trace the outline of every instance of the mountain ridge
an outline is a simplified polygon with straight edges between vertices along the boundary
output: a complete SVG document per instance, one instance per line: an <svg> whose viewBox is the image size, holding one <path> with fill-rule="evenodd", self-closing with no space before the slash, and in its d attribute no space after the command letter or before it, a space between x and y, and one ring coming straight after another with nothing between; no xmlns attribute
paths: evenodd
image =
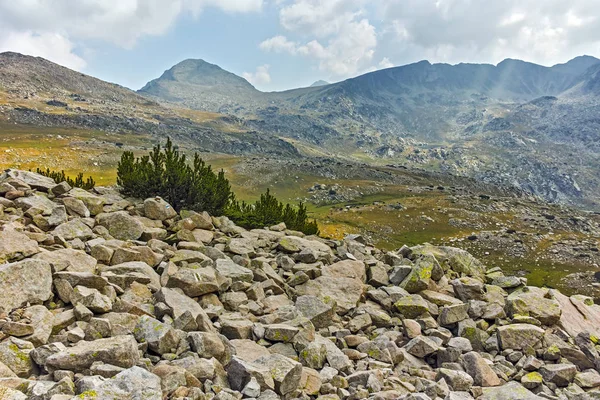
<svg viewBox="0 0 600 400"><path fill-rule="evenodd" d="M197 92L192 85L179 87L178 104L187 107L236 115L258 130L305 143L316 148L325 148L343 157L387 161L400 160L414 166L423 166L475 177L505 185L515 185L551 201L561 201L600 207L599 203L591 198L600 187L600 181L588 167L577 167L584 161L592 164L599 151L600 135L596 130L595 113L600 112L599 83L600 60L589 56L581 56L564 63L548 67L520 60L506 59L496 65L462 63L454 65L424 61L372 72L329 85L268 93L257 91L239 94L222 87L218 93L204 92L210 101ZM155 92L151 98L157 101L168 101L168 97ZM224 102L219 100L222 91L228 92ZM547 152L557 152L561 157L549 157Z"/></svg>

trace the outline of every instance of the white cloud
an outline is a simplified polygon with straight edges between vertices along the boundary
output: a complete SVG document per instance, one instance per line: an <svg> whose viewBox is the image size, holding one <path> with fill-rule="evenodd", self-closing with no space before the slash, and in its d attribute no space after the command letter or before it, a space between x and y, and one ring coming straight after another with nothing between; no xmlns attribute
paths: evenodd
<svg viewBox="0 0 600 400"><path fill-rule="evenodd" d="M271 81L271 77L269 72L270 66L267 64L257 67L254 73L245 72L242 74L245 79L255 86L259 86L269 84Z"/></svg>
<svg viewBox="0 0 600 400"><path fill-rule="evenodd" d="M384 0L379 3L378 14L385 26L384 31L392 33L386 36L386 49L394 49L393 58L414 61L426 58L434 62L485 62L496 63L505 58L517 58L548 65L563 62L577 55L600 53L600 25L597 20L600 15L600 0L573 0L566 2L559 0L494 0L486 1L452 0Z"/></svg>
<svg viewBox="0 0 600 400"><path fill-rule="evenodd" d="M42 57L69 68L76 70L80 70L84 68L86 64L85 60L73 53L73 44L66 38L58 34L49 33L39 34L35 34L31 32L10 32L5 35L0 35L0 52L11 51L20 52L30 55Z"/></svg>
<svg viewBox="0 0 600 400"><path fill-rule="evenodd" d="M335 78L344 78L370 69L377 42L376 29L370 23L368 19L363 17L364 13L356 0L295 0L291 4L287 3L280 10L280 23L283 28L295 35L312 37L303 44L290 40L286 36L278 35L263 41L259 46L262 50L303 56L316 62L320 70L330 73Z"/></svg>
<svg viewBox="0 0 600 400"><path fill-rule="evenodd" d="M265 0L75 0L19 0L0 0L0 34L5 37L11 36L19 38L9 46L15 51L30 54L43 55L47 58L81 68L86 63L72 51L83 41L90 39L107 41L124 48L132 48L142 36L165 34L181 14L188 13L196 17L206 8L213 7L229 13L238 12L242 13L260 11Z"/></svg>
<svg viewBox="0 0 600 400"><path fill-rule="evenodd" d="M298 44L294 42L290 41L284 36L279 35L268 39L261 42L259 46L262 50L267 51L271 51L277 53L288 52L286 53L295 54L298 50Z"/></svg>
<svg viewBox="0 0 600 400"><path fill-rule="evenodd" d="M381 69L391 68L395 66L387 57L385 57L379 62L378 67Z"/></svg>

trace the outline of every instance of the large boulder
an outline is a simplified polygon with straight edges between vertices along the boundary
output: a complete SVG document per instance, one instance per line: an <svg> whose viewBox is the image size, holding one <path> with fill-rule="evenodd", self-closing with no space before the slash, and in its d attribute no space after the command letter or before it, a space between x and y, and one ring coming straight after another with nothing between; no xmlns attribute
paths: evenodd
<svg viewBox="0 0 600 400"><path fill-rule="evenodd" d="M269 371L273 379L275 387L275 391L279 394L283 396L294 391L299 387L302 374L302 365L298 362L279 354L271 354L268 356L264 356L259 358L252 363Z"/></svg>
<svg viewBox="0 0 600 400"><path fill-rule="evenodd" d="M91 215L97 215L103 213L103 207L107 201L104 197L96 195L86 190L79 188L73 188L69 191L68 195L83 202L86 207L89 211Z"/></svg>
<svg viewBox="0 0 600 400"><path fill-rule="evenodd" d="M172 273L169 273L166 286L170 288L180 288L188 297L196 297L219 291L219 282L214 268L210 267L205 267L192 266L188 267L178 268Z"/></svg>
<svg viewBox="0 0 600 400"><path fill-rule="evenodd" d="M154 220L158 220L162 221L176 217L177 213L171 205L160 197L152 197L154 198L149 198L144 201L144 215L148 218Z"/></svg>
<svg viewBox="0 0 600 400"><path fill-rule="evenodd" d="M40 250L36 241L30 239L29 237L22 233L14 230L7 230L0 231L0 264L12 261L17 261L33 255L39 252Z"/></svg>
<svg viewBox="0 0 600 400"><path fill-rule="evenodd" d="M52 295L52 273L50 264L46 261L29 259L23 261L7 264L0 265L0 307L8 312L27 303L38 304L50 299Z"/></svg>
<svg viewBox="0 0 600 400"><path fill-rule="evenodd" d="M528 390L519 383L515 381L511 381L504 385L491 388L483 388L483 395L478 398L478 400L540 400L542 397L537 396Z"/></svg>
<svg viewBox="0 0 600 400"><path fill-rule="evenodd" d="M92 238L94 235L92 230L80 219L74 219L59 225L53 230L53 234L61 237L66 240L71 240L75 239L86 240Z"/></svg>
<svg viewBox="0 0 600 400"><path fill-rule="evenodd" d="M322 275L327 277L328 276L335 278L339 278L341 277L357 279L362 282L366 282L366 270L365 265L362 261L348 260L344 260L338 262L331 265L324 266L322 269Z"/></svg>
<svg viewBox="0 0 600 400"><path fill-rule="evenodd" d="M553 296L559 302L562 311L559 322L559 326L571 335L570 336L574 337L583 332L587 332L591 333L596 337L600 337L600 305L596 305L593 301L585 301L576 296L568 297L557 291L552 291Z"/></svg>
<svg viewBox="0 0 600 400"><path fill-rule="evenodd" d="M96 218L98 224L107 228L111 236L120 240L136 240L140 238L145 229L145 228L142 222L123 210L111 213L105 213L99 214Z"/></svg>
<svg viewBox="0 0 600 400"><path fill-rule="evenodd" d="M314 296L307 295L305 296L299 296L296 300L295 305L300 314L307 318L312 322L316 329L320 329L329 326L336 312L337 305L332 298L324 299Z"/></svg>
<svg viewBox="0 0 600 400"><path fill-rule="evenodd" d="M154 294L155 301L164 303L169 309L172 317L176 320L186 313L189 313L194 321L194 323L190 323L186 330L210 331L214 330L210 319L202 307L195 301L191 298L175 290L167 288L162 288Z"/></svg>
<svg viewBox="0 0 600 400"><path fill-rule="evenodd" d="M6 340L0 342L0 363L8 366L18 377L26 378L38 370L30 354L34 349L34 346L31 342L12 337L10 337Z"/></svg>
<svg viewBox="0 0 600 400"><path fill-rule="evenodd" d="M145 315L140 318L134 332L135 337L138 342L147 343L149 348L154 352L158 354L175 353L178 345L180 341L180 337L174 329L169 325L161 322L151 317Z"/></svg>
<svg viewBox="0 0 600 400"><path fill-rule="evenodd" d="M44 251L37 254L32 258L43 260L49 262L54 272L64 271L75 272L84 272L95 273L96 270L97 260L82 251L69 248L52 251Z"/></svg>
<svg viewBox="0 0 600 400"><path fill-rule="evenodd" d="M329 257L332 255L332 251L330 247L320 241L303 238L295 236L286 236L278 239L278 249L287 253L299 253L303 251L309 251L315 253L319 257Z"/></svg>
<svg viewBox="0 0 600 400"><path fill-rule="evenodd" d="M552 290L544 288L526 286L516 290L509 295L506 300L506 312L511 318L517 315L531 316L537 319L543 324L549 326L553 326L560 320L561 314L561 308L560 304L552 295Z"/></svg>
<svg viewBox="0 0 600 400"><path fill-rule="evenodd" d="M569 385L574 379L577 373L577 367L572 364L549 364L541 367L539 371L543 378L545 384L551 383L556 385L560 387L565 387Z"/></svg>
<svg viewBox="0 0 600 400"><path fill-rule="evenodd" d="M121 281L130 282L140 280L140 283L148 284L156 290L161 287L160 281L160 277L153 268L146 263L141 261L132 261L110 266L102 267L102 276L104 276L110 281L112 276L116 275L122 279L114 278L116 283Z"/></svg>
<svg viewBox="0 0 600 400"><path fill-rule="evenodd" d="M124 368L129 368L137 364L139 357L136 339L129 335L125 335L91 341L80 341L76 345L58 353L52 355L47 358L45 366L49 371L64 370L79 372L89 368L95 362L100 361L104 363Z"/></svg>
<svg viewBox="0 0 600 400"><path fill-rule="evenodd" d="M501 349L521 350L529 348L533 348L539 344L544 334L544 330L534 325L528 324L512 324L499 327L498 330L498 340Z"/></svg>
<svg viewBox="0 0 600 400"><path fill-rule="evenodd" d="M39 214L47 216L51 215L55 208L60 206L46 197L41 195L30 195L32 196L22 197L14 200L15 205L25 211L30 210L29 214L33 216Z"/></svg>
<svg viewBox="0 0 600 400"><path fill-rule="evenodd" d="M295 287L299 295L311 295L321 298L326 304L334 300L337 305L337 312L344 315L357 306L362 296L363 290L363 283L358 279L342 277L321 276L314 280L310 280L302 285Z"/></svg>
<svg viewBox="0 0 600 400"><path fill-rule="evenodd" d="M473 379L475 385L484 387L497 386L501 384L500 380L488 363L479 353L471 351L463 355L463 365L466 371Z"/></svg>
<svg viewBox="0 0 600 400"><path fill-rule="evenodd" d="M48 177L29 171L20 170L14 169L9 169L0 174L0 182L10 179L16 179L21 181L30 186L31 188L46 192L53 187L56 186L56 182L52 178Z"/></svg>
<svg viewBox="0 0 600 400"><path fill-rule="evenodd" d="M252 283L254 275L252 270L241 266L237 264L230 259L218 259L216 262L216 270L220 275L224 277L229 278L234 282L247 282Z"/></svg>
<svg viewBox="0 0 600 400"><path fill-rule="evenodd" d="M432 274L437 262L433 256L426 257L424 256L418 258L414 266L404 280L398 285L410 293L416 293L428 288Z"/></svg>
<svg viewBox="0 0 600 400"><path fill-rule="evenodd" d="M429 311L429 305L421 296L417 295L410 295L401 298L397 301L394 304L395 309L406 318L410 319L414 319Z"/></svg>
<svg viewBox="0 0 600 400"><path fill-rule="evenodd" d="M93 390L88 391L77 397L87 400L98 399L130 399L159 400L163 399L161 384L161 379L156 375L140 367L135 366L119 373L112 378L105 381Z"/></svg>
<svg viewBox="0 0 600 400"><path fill-rule="evenodd" d="M482 280L485 278L486 268L484 264L465 250L452 247L442 246L433 246L429 244L412 247L411 250L413 255L430 255L435 257L441 265L444 270L450 269L460 276L467 276L476 278Z"/></svg>

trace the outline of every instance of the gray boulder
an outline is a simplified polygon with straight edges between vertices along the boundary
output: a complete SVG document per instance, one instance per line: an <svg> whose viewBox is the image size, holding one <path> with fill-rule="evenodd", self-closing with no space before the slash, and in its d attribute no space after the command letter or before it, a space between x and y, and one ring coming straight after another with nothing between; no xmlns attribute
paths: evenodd
<svg viewBox="0 0 600 400"><path fill-rule="evenodd" d="M96 217L98 224L107 228L111 236L120 240L136 240L140 238L145 229L144 225L137 219L124 211L118 211L111 213L102 213Z"/></svg>
<svg viewBox="0 0 600 400"><path fill-rule="evenodd" d="M27 303L38 304L50 299L52 295L52 274L50 264L45 261L28 259L23 261L7 264L0 265L0 307L8 312Z"/></svg>
<svg viewBox="0 0 600 400"><path fill-rule="evenodd" d="M29 257L39 252L40 250L36 241L32 240L27 236L21 232L5 229L7 230L0 231L0 264L12 261L17 261L27 257Z"/></svg>
<svg viewBox="0 0 600 400"><path fill-rule="evenodd" d="M137 364L139 357L136 339L129 335L125 335L91 341L80 341L76 345L58 353L52 355L47 358L45 366L49 371L62 370L67 370L76 372L80 372L91 367L94 362L102 361L101 362L125 368L129 368Z"/></svg>

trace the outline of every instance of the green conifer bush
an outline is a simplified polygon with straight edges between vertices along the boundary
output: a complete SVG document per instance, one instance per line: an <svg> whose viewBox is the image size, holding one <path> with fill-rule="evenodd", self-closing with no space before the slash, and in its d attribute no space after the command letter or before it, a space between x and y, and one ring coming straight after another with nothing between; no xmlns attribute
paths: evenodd
<svg viewBox="0 0 600 400"><path fill-rule="evenodd" d="M316 221L309 221L306 206L301 203L296 207L280 202L267 190L255 204L237 201L223 170L215 173L196 152L192 162L188 163L185 155L168 139L164 149L157 144L148 155L136 158L131 151L124 151L117 168L117 181L123 193L130 196L141 198L160 196L168 202L178 211L185 209L208 212L212 215L226 215L237 224L248 229L259 228L284 222L289 229L301 231L307 234L318 234L318 227Z"/></svg>

